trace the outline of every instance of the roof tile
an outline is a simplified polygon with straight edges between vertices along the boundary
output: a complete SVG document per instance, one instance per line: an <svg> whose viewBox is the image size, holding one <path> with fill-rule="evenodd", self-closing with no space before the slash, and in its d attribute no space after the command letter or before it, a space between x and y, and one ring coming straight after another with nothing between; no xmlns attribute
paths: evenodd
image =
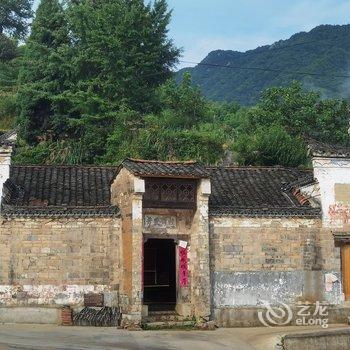
<svg viewBox="0 0 350 350"><path fill-rule="evenodd" d="M314 157L336 158L350 158L350 147L346 147L338 145L333 145L322 143L314 140L310 140L309 143L308 147L309 149L309 153Z"/></svg>
<svg viewBox="0 0 350 350"><path fill-rule="evenodd" d="M202 164L193 161L177 162L154 161L133 159L128 158L123 161L122 165L132 173L137 176L144 177L161 177L184 178L192 178L196 179L201 178L206 178L210 177L210 173Z"/></svg>
<svg viewBox="0 0 350 350"><path fill-rule="evenodd" d="M89 167L67 166L11 166L10 171L10 178L5 182L2 213L5 215L36 215L42 216L46 213L50 215L55 215L71 213L76 215L80 212L84 215L109 215L118 213L118 209L110 204L110 186L117 173L117 168L113 167Z"/></svg>
<svg viewBox="0 0 350 350"><path fill-rule="evenodd" d="M314 181L311 171L292 168L270 167L206 167L194 162L161 162L126 160L122 164L136 175L146 177L200 178L210 176L212 184L212 193L209 204L210 215L259 216L272 216L276 217L291 216L315 217L320 215L319 209L312 208L307 201L303 206L293 194L293 190L299 186ZM3 192L2 215L10 216L109 216L118 214L119 210L110 204L110 186L119 171L117 167L46 166L11 166L10 179L6 181Z"/></svg>
<svg viewBox="0 0 350 350"><path fill-rule="evenodd" d="M320 210L311 207L308 202L303 205L301 205L297 198L291 192L289 184L297 181L306 177L311 181L312 172L293 168L271 167L218 167L212 169L212 192L209 204L211 215L259 216L320 216Z"/></svg>

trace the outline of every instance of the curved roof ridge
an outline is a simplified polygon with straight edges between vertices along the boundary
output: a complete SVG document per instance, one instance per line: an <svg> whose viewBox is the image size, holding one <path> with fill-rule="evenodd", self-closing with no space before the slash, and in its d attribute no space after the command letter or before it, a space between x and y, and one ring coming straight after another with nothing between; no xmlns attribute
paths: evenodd
<svg viewBox="0 0 350 350"><path fill-rule="evenodd" d="M350 158L350 147L345 146L336 144L330 144L318 141L313 139L309 139L308 142L308 148L309 154L313 157L336 158Z"/></svg>
<svg viewBox="0 0 350 350"><path fill-rule="evenodd" d="M144 177L157 177L180 178L196 179L203 178L209 178L210 174L207 168L202 164L198 162L191 161L187 161L179 162L170 161L142 160L135 160L131 158L127 158L122 162L122 166L132 173L137 176Z"/></svg>
<svg viewBox="0 0 350 350"><path fill-rule="evenodd" d="M200 164L200 162L194 160L180 161L175 160L173 161L152 160L141 159L135 158L125 158L123 162L128 160L130 161L142 163L152 163L171 164Z"/></svg>
<svg viewBox="0 0 350 350"><path fill-rule="evenodd" d="M291 167L279 166L249 166L243 165L245 166L237 165L223 165L213 166L209 165L205 168L212 169L239 169L246 170L244 169L253 170L295 170L308 172L312 172L313 170L314 169L308 168Z"/></svg>
<svg viewBox="0 0 350 350"><path fill-rule="evenodd" d="M104 169L102 168L111 169L118 169L119 165L57 165L51 164L53 165L47 164L37 164L39 165L33 164L23 164L25 165L17 164L12 164L9 166L13 167L24 168L41 168L39 167L46 168L58 168L65 169L74 168L93 169Z"/></svg>

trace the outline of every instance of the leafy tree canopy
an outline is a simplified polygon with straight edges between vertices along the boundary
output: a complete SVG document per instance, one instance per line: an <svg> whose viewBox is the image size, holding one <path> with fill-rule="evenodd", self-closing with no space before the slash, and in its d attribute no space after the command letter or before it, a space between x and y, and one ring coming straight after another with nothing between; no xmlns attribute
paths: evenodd
<svg viewBox="0 0 350 350"><path fill-rule="evenodd" d="M349 145L349 106L346 101L338 99L322 99L319 93L305 91L300 83L294 82L285 87L274 87L264 90L258 103L251 107L240 107L234 103L215 103L206 99L199 88L192 84L190 75L185 75L181 82L177 83L172 79L172 70L178 59L180 52L168 37L168 26L171 16L165 0L157 0L147 6L143 0L69 0L63 8L59 0L42 0L32 25L31 35L26 42L24 56L15 64L9 59L0 74L0 89L3 84L10 93L7 99L0 96L0 114L13 116L16 105L19 111L18 121L20 136L15 161L20 163L73 164L116 164L126 157L168 160L182 160L195 159L209 164L234 162L247 165L308 166L307 149L305 139L314 138L320 141ZM22 63L19 79L19 87L14 83L17 79L18 62ZM11 99L18 88L18 99ZM16 56L21 49L16 48Z"/></svg>
<svg viewBox="0 0 350 350"><path fill-rule="evenodd" d="M234 117L239 119L237 130L237 138L234 148L238 153L238 159L240 163L249 164L296 166L306 163L306 146L305 139L312 138L322 142L346 145L350 143L348 130L350 117L348 104L344 100L332 99L322 100L318 93L305 91L300 83L294 82L289 86L284 88L280 87L270 88L264 91L258 104L254 107L243 109Z"/></svg>
<svg viewBox="0 0 350 350"><path fill-rule="evenodd" d="M28 22L32 15L31 6L33 0L1 0L0 3L0 128L1 130L13 127L16 113L17 93L17 80L23 49L18 47L18 39L24 39L27 32Z"/></svg>
<svg viewBox="0 0 350 350"><path fill-rule="evenodd" d="M19 78L20 83L19 94L19 102L20 112L18 120L20 127L20 135L30 144L35 144L40 140L53 138L62 133L64 129L64 119L65 115L62 111L59 98L61 93L63 93L67 87L67 78L70 69L67 52L69 47L68 28L64 12L59 0L42 0L37 10L35 18L33 22L31 34L27 42L22 67Z"/></svg>
<svg viewBox="0 0 350 350"><path fill-rule="evenodd" d="M15 38L21 39L27 34L28 22L32 15L32 0L1 0L0 5L0 35L7 34Z"/></svg>
<svg viewBox="0 0 350 350"><path fill-rule="evenodd" d="M23 53L23 49L17 47L15 42L5 37L5 42L2 47L1 34L0 36L0 130L4 130L15 127L14 126L16 116L17 94L17 82L19 70ZM10 47L6 45L10 43Z"/></svg>
<svg viewBox="0 0 350 350"><path fill-rule="evenodd" d="M57 0L42 0L33 23L31 35L28 41L25 60L20 78L20 116L19 120L22 139L32 148L42 142L55 142L58 155L75 155L68 160L74 162L95 163L106 154L106 142L111 132L111 126L118 122L122 106L138 113L136 123L141 124L145 114L153 112L159 108L156 95L156 89L172 75L171 70L176 62L180 52L167 36L170 14L165 0L157 0L151 5L145 5L143 1L111 0L98 2L90 0L69 1L64 11ZM56 161L68 161L57 156Z"/></svg>
<svg viewBox="0 0 350 350"><path fill-rule="evenodd" d="M141 119L136 116L134 111L128 110L121 110L120 118L108 140L107 155L103 158L103 162L117 163L126 157L136 157L148 159L175 160L183 160L196 159L206 163L215 163L221 159L232 130L224 121L225 117L237 110L237 105L220 105L212 103L204 99L198 88L192 85L190 76L186 76L182 83L178 85L171 79L157 90L157 99L160 110L156 113L146 115L140 125L134 122Z"/></svg>

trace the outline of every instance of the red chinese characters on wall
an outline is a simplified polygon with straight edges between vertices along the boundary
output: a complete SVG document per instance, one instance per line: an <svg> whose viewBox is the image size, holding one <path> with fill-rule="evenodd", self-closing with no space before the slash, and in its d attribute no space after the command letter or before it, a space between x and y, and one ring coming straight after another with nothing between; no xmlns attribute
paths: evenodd
<svg viewBox="0 0 350 350"><path fill-rule="evenodd" d="M349 205L339 204L339 203L330 206L328 212L330 219L331 222L341 221L345 224L349 223L350 221L350 207Z"/></svg>
<svg viewBox="0 0 350 350"><path fill-rule="evenodd" d="M179 247L179 283L180 287L187 287L188 285L188 259L187 248Z"/></svg>

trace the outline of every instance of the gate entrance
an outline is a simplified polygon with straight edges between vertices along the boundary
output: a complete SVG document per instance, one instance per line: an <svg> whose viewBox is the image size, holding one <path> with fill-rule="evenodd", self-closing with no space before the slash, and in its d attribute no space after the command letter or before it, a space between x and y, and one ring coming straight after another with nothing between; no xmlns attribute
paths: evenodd
<svg viewBox="0 0 350 350"><path fill-rule="evenodd" d="M176 301L176 272L175 249L176 249L174 240L168 239L148 239L144 244L144 270L143 274L144 290L144 304L148 305L149 311L170 311L175 309Z"/></svg>

